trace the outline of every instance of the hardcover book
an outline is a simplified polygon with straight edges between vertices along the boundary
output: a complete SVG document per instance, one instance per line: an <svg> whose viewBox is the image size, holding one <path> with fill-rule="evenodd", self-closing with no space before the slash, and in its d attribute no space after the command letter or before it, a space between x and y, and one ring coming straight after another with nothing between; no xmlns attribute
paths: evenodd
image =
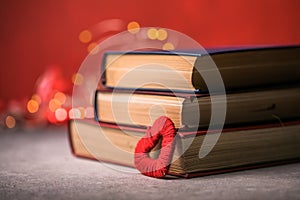
<svg viewBox="0 0 300 200"><path fill-rule="evenodd" d="M128 93L128 91L122 90L117 91L105 90L96 91L95 104L96 117L99 121L126 125L143 126L151 126L158 117L164 115L170 118L174 123L176 128L191 127L204 127L209 125L211 118L211 97L207 94L189 95L185 93L179 93L175 94L169 93L145 92ZM277 119L285 120L300 117L300 108L298 104L300 101L300 90L299 86L291 86L287 87L280 87L269 89L264 89L253 91L246 91L226 94L227 104L227 108L225 124L239 124L279 120ZM225 100L223 95L219 96L215 94L214 98L216 108L219 108Z"/></svg>
<svg viewBox="0 0 300 200"><path fill-rule="evenodd" d="M286 83L299 83L300 77L300 46L278 46L280 47L238 48L214 49L207 52L188 51L168 52L161 51L113 52L107 52L104 56L102 67L104 72L102 79L102 84L109 88L119 88L145 90L164 90L168 89L188 92L201 91L207 91L207 86L203 77L211 75L219 70L225 86L226 90L242 89Z"/></svg>
<svg viewBox="0 0 300 200"><path fill-rule="evenodd" d="M203 158L199 158L199 151L206 134L214 134L214 132L207 133L205 129L194 132L187 132L179 130L176 136L175 150L169 170L167 174L186 177L199 176L238 170L291 162L298 161L300 157L300 121L290 121L277 123L252 126L243 126L232 128L225 128L211 152ZM105 123L99 123L92 120L71 120L69 123L69 135L72 151L75 156L118 164L131 167L134 167L134 153L135 147L138 141L145 133L145 129L135 127L121 126Z"/></svg>

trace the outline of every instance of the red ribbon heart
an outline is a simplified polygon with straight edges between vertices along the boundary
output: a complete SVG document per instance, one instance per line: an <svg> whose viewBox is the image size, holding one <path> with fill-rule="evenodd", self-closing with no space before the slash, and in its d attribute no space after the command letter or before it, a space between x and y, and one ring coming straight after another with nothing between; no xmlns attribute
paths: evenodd
<svg viewBox="0 0 300 200"><path fill-rule="evenodd" d="M147 176L158 178L165 176L169 168L173 153L174 149L175 141L175 136L176 130L174 124L170 118L164 116L160 116L154 123L152 127L148 127L146 132L146 136L140 139L136 146L135 151L134 157L135 167L143 174ZM162 142L159 157L156 159L150 158L149 153L157 144L162 136Z"/></svg>

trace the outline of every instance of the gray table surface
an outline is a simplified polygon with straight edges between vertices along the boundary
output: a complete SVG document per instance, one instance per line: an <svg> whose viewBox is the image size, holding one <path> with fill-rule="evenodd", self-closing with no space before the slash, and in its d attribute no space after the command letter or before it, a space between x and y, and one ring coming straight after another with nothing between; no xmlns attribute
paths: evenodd
<svg viewBox="0 0 300 200"><path fill-rule="evenodd" d="M54 127L36 130L0 131L0 199L131 199L227 199L300 199L300 163L257 169L189 179L168 178L163 180L151 178L135 173L125 173L124 170L116 170L114 165L100 164L102 163L77 158L71 155L67 135L67 127L53 128Z"/></svg>

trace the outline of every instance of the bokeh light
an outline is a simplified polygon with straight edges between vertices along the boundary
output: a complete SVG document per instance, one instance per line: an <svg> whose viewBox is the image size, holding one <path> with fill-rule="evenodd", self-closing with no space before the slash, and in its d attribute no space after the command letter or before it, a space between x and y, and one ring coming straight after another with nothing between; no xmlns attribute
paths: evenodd
<svg viewBox="0 0 300 200"><path fill-rule="evenodd" d="M157 39L161 41L165 40L167 38L167 34L168 35L166 30L164 29L159 29L157 32Z"/></svg>
<svg viewBox="0 0 300 200"><path fill-rule="evenodd" d="M82 84L84 79L83 75L80 74L80 73L76 73L72 75L72 83L75 85L81 85Z"/></svg>
<svg viewBox="0 0 300 200"><path fill-rule="evenodd" d="M158 30L155 28L151 28L149 29L148 29L147 33L147 37L152 40L157 40L155 39L162 41L167 39L168 35L167 31L164 29L158 29Z"/></svg>
<svg viewBox="0 0 300 200"><path fill-rule="evenodd" d="M14 117L9 115L5 118L5 123L8 128L14 128L16 125L16 121Z"/></svg>
<svg viewBox="0 0 300 200"><path fill-rule="evenodd" d="M85 116L85 108L83 107L78 107L78 109L80 112L80 117L82 120Z"/></svg>
<svg viewBox="0 0 300 200"><path fill-rule="evenodd" d="M61 92L57 92L54 96L54 98L58 100L61 104L61 105L65 103L66 101L66 95L65 94Z"/></svg>
<svg viewBox="0 0 300 200"><path fill-rule="evenodd" d="M79 119L81 117L81 113L79 109L75 108L71 108L69 111L69 118L72 119Z"/></svg>
<svg viewBox="0 0 300 200"><path fill-rule="evenodd" d="M55 112L57 109L61 107L61 102L59 100L55 99L51 99L49 102L49 108L51 112Z"/></svg>
<svg viewBox="0 0 300 200"><path fill-rule="evenodd" d="M130 33L134 34L138 33L140 29L140 25L135 21L133 21L129 23L128 22L127 29Z"/></svg>
<svg viewBox="0 0 300 200"><path fill-rule="evenodd" d="M58 108L55 112L55 116L57 120L57 121L61 122L67 119L67 111L63 108Z"/></svg>
<svg viewBox="0 0 300 200"><path fill-rule="evenodd" d="M36 113L38 111L39 107L39 103L35 100L32 99L28 101L27 105L27 109L29 113Z"/></svg>
<svg viewBox="0 0 300 200"><path fill-rule="evenodd" d="M85 118L94 118L94 107L90 107L92 106L88 107L85 109Z"/></svg>
<svg viewBox="0 0 300 200"><path fill-rule="evenodd" d="M98 44L96 43L92 43L88 45L87 50L89 53L93 54L97 54L99 50Z"/></svg>
<svg viewBox="0 0 300 200"><path fill-rule="evenodd" d="M35 95L32 95L31 99L34 100L40 105L42 101L40 96L37 94L33 94Z"/></svg>
<svg viewBox="0 0 300 200"><path fill-rule="evenodd" d="M157 29L153 28L149 28L151 29L148 29L147 34L148 38L152 40L155 40L157 37Z"/></svg>
<svg viewBox="0 0 300 200"><path fill-rule="evenodd" d="M164 44L162 48L164 50L174 50L175 48L173 44L169 42L168 42Z"/></svg>
<svg viewBox="0 0 300 200"><path fill-rule="evenodd" d="M88 30L83 30L79 35L79 40L83 43L87 43L91 41L92 39L92 33Z"/></svg>

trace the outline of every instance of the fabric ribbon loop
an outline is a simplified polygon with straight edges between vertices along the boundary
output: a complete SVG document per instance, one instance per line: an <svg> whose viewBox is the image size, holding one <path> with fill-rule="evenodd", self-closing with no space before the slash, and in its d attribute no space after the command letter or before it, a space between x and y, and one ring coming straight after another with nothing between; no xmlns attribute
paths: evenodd
<svg viewBox="0 0 300 200"><path fill-rule="evenodd" d="M171 119L165 116L160 116L154 123L152 127L148 127L146 131L146 135L140 139L136 146L135 151L134 157L135 167L143 174L151 177L160 178L165 176L169 168L173 153L175 144L175 136L176 130L174 124ZM149 156L149 152L156 146L162 137L162 142L161 146L160 153L157 159L154 159Z"/></svg>

